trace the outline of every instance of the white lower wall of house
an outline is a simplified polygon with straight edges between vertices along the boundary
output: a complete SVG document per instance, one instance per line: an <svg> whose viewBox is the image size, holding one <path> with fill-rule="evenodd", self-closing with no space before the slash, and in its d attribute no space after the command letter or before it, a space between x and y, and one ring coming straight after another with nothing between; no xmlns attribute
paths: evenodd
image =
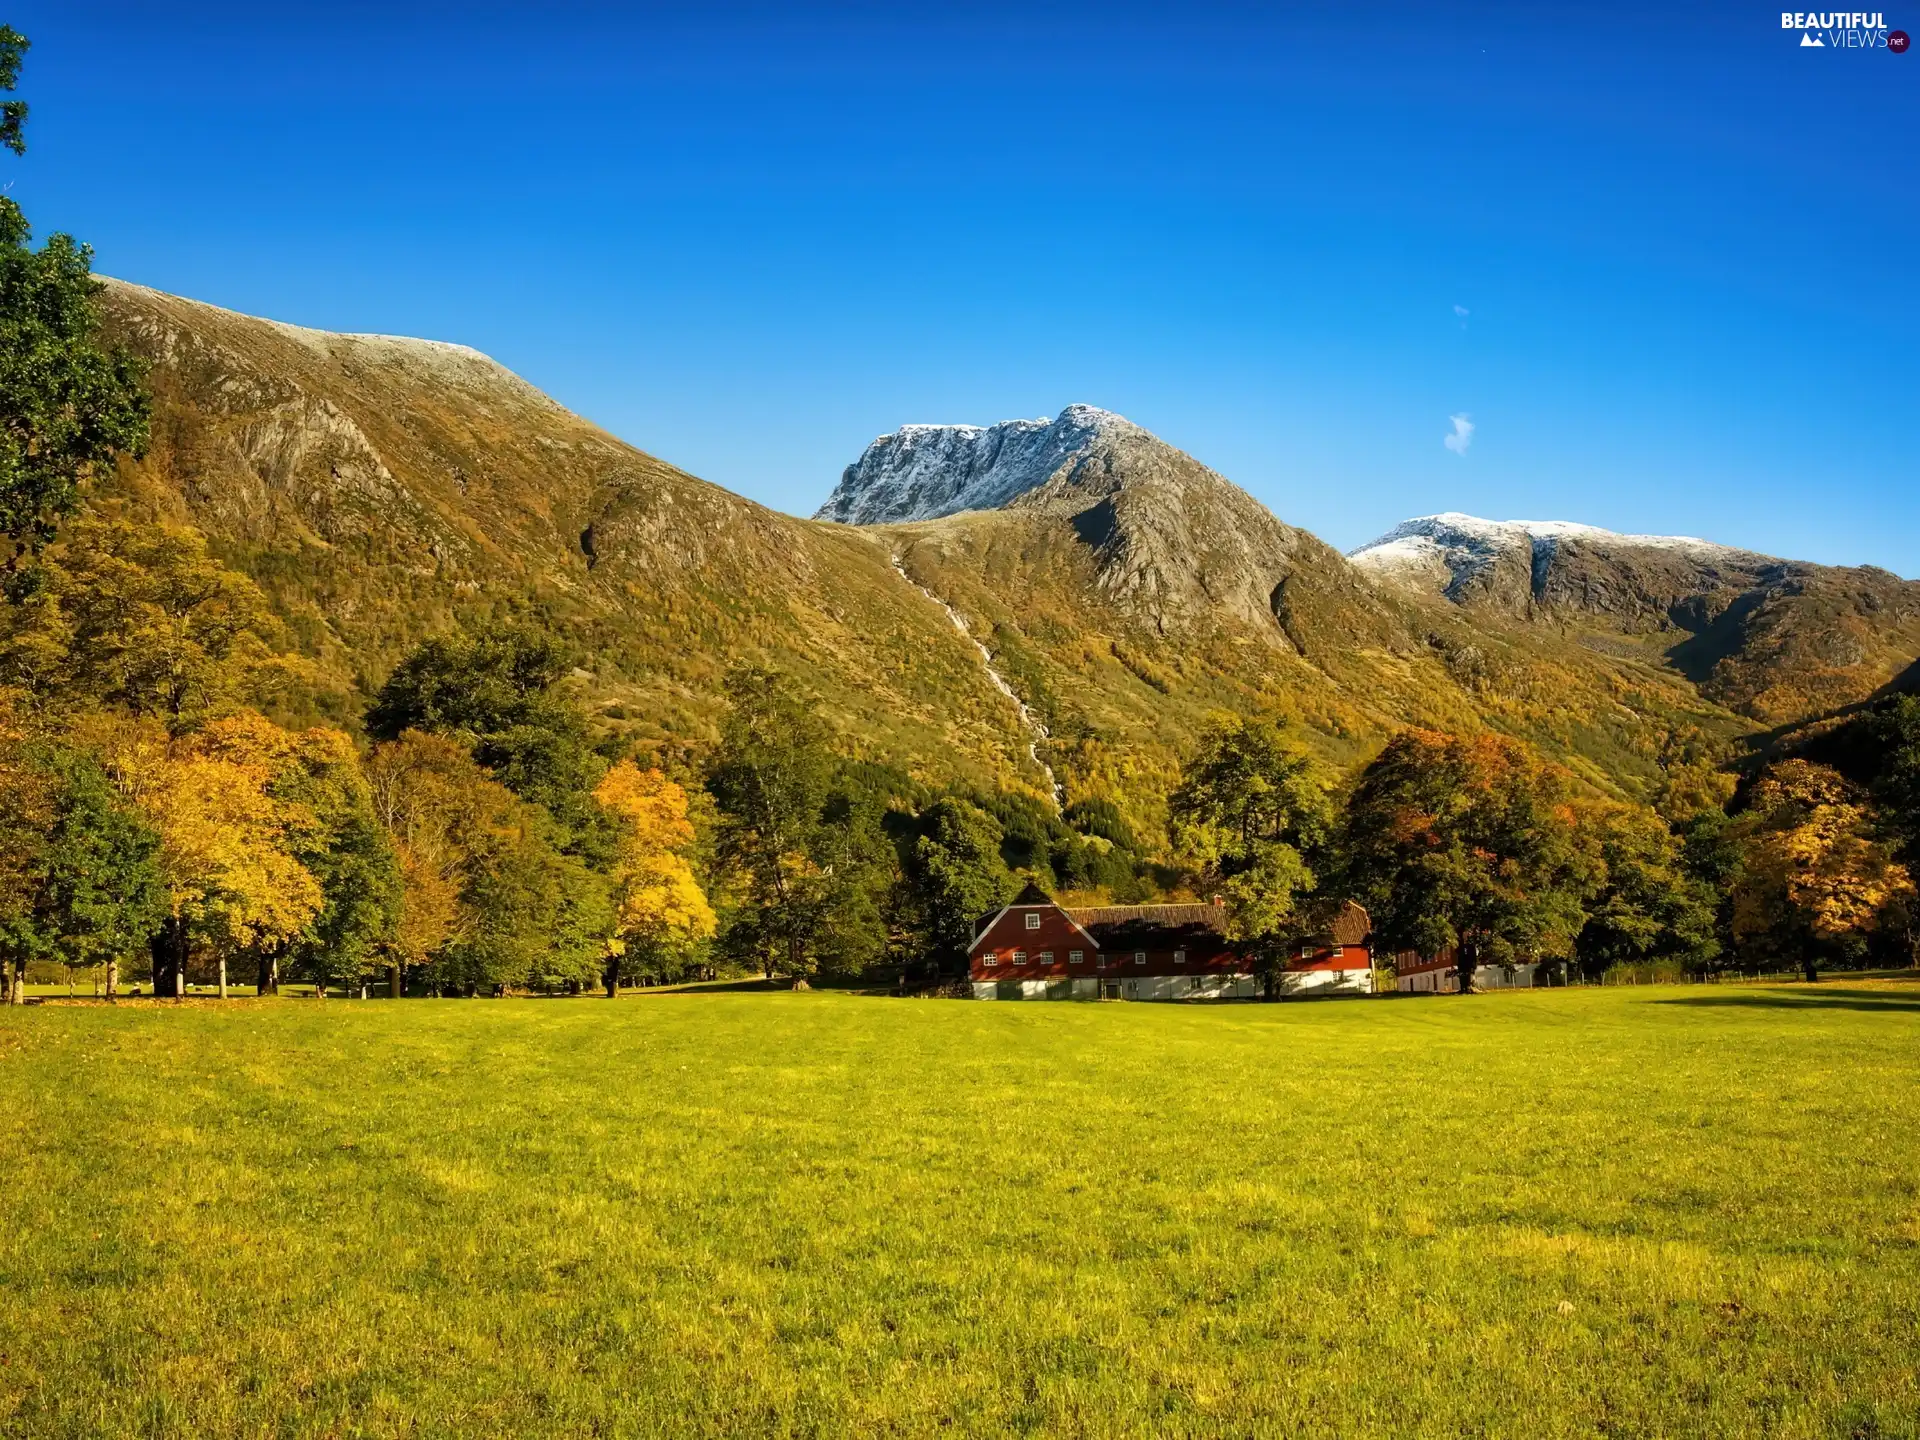
<svg viewBox="0 0 1920 1440"><path fill-rule="evenodd" d="M1372 992L1372 972L1370 968L1333 970L1293 971L1283 972L1281 979L1281 991L1283 995L1301 994L1313 992L1344 992L1367 994Z"/></svg>
<svg viewBox="0 0 1920 1440"><path fill-rule="evenodd" d="M1149 1001L1255 999L1264 994L1262 980L1253 974L1211 974L1128 977L1122 974L1092 978L973 981L971 990L975 999L1098 1000L1104 992L1120 999ZM1281 994L1330 993L1371 994L1372 974L1370 968L1335 971L1286 972L1282 977Z"/></svg>
<svg viewBox="0 0 1920 1440"><path fill-rule="evenodd" d="M1534 988L1539 967L1533 963L1514 965L1510 971L1506 966L1482 965L1475 970L1474 985L1479 991L1506 988ZM1458 985L1456 973L1451 968L1421 972L1397 978L1395 988L1402 993L1457 993Z"/></svg>

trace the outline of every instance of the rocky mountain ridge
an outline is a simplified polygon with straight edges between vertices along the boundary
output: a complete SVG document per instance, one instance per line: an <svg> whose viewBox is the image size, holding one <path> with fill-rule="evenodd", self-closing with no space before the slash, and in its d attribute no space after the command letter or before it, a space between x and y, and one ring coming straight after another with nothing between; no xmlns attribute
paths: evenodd
<svg viewBox="0 0 1920 1440"><path fill-rule="evenodd" d="M813 518L844 523L867 524L925 520L969 510L995 509L1042 485L1081 460L1102 443L1139 428L1114 413L1083 404L1069 404L1055 419L1009 420L988 426L912 424L873 440L859 458L845 469L838 485Z"/></svg>
<svg viewBox="0 0 1920 1440"><path fill-rule="evenodd" d="M794 672L855 755L921 776L1027 790L1038 800L1108 797L1153 833L1181 757L1212 714L1271 710L1294 717L1304 742L1336 766L1362 759L1399 725L1498 729L1534 740L1600 791L1647 794L1677 737L1735 738L1754 726L1713 702L1661 655L1385 581L1269 511L1222 476L1121 417L1084 407L986 439L919 444L920 462L869 467L916 483L867 508L842 476L843 513L886 515L886 523L842 524L787 517L687 474L601 431L476 352L429 342L326 335L116 283L103 299L110 331L150 360L155 419L149 455L123 467L95 502L194 525L266 591L313 677L304 705L349 724L397 657L427 635L513 613L555 629L581 654L577 684L608 737L664 757L697 755L713 734L727 665L743 658ZM928 464L943 446L964 463ZM995 508L958 508L995 494Z"/></svg>
<svg viewBox="0 0 1920 1440"><path fill-rule="evenodd" d="M1497 613L1529 624L1609 630L1660 647L1663 658L1713 698L1765 724L1780 724L1861 700L1883 687L1905 683L1920 646L1920 586L1875 567L1834 567L1770 556L1693 537L1626 534L1568 522L1494 521L1450 513L1410 519L1348 557L1365 573L1406 593L1441 597L1470 611Z"/></svg>

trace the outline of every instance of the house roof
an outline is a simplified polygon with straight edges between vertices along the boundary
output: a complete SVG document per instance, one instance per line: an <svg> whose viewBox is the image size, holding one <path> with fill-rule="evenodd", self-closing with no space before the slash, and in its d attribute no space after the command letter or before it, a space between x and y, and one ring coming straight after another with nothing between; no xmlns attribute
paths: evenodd
<svg viewBox="0 0 1920 1440"><path fill-rule="evenodd" d="M975 929L975 944L999 916L1016 907L1055 906L1104 950L1140 949L1167 950L1223 943L1226 938L1226 908L1220 904L1198 903L1061 908L1031 880L1008 905L981 918ZM1366 944L1372 930L1366 909L1350 900L1343 902L1329 926L1302 936L1294 943L1348 946Z"/></svg>
<svg viewBox="0 0 1920 1440"><path fill-rule="evenodd" d="M1018 894L1009 904L1014 907L1049 905L1053 904L1052 898L1039 888L1035 882L1029 880Z"/></svg>
<svg viewBox="0 0 1920 1440"><path fill-rule="evenodd" d="M1210 942L1217 943L1225 938L1225 908L1209 904L1082 907L1066 912L1105 949L1173 949Z"/></svg>

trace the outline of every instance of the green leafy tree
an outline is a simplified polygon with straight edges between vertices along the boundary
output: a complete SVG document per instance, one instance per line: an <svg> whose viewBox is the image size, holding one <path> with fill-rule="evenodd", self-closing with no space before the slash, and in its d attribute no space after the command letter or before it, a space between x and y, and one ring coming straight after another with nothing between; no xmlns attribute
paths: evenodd
<svg viewBox="0 0 1920 1440"><path fill-rule="evenodd" d="M1009 900L1019 887L1001 854L1002 829L990 815L963 799L944 796L923 812L911 852L908 872L926 950L938 973L953 973L963 968L978 920Z"/></svg>
<svg viewBox="0 0 1920 1440"><path fill-rule="evenodd" d="M460 735L470 743L475 760L517 796L545 807L563 829L563 847L605 870L617 862L619 826L592 797L608 766L590 745L584 716L560 686L570 667L567 652L551 636L520 622L486 627L473 635L440 637L425 642L395 668L367 713L367 729L378 740L394 740L407 730Z"/></svg>
<svg viewBox="0 0 1920 1440"><path fill-rule="evenodd" d="M1196 863L1206 884L1219 887L1227 905L1228 933L1262 974L1267 999L1275 998L1288 949L1302 930L1318 927L1318 876L1311 858L1325 849L1333 826L1333 809L1315 765L1291 744L1281 723L1266 719L1233 719L1210 725L1169 801L1178 845Z"/></svg>
<svg viewBox="0 0 1920 1440"><path fill-rule="evenodd" d="M759 667L739 666L725 681L730 709L706 778L718 812L714 844L716 864L735 887L736 899L721 936L722 949L735 960L756 965L769 977L779 970L799 981L823 969L846 973L873 963L884 951L887 929L881 903L893 851L879 828L876 799L858 787L837 783L836 766L814 707L783 674Z"/></svg>
<svg viewBox="0 0 1920 1440"><path fill-rule="evenodd" d="M1583 807L1579 816L1580 837L1591 864L1585 922L1575 940L1574 955L1589 976L1601 974L1610 966L1671 958L1694 970L1711 966L1722 950L1717 934L1715 892L1702 877L1689 873L1683 843L1655 813L1635 806L1607 804ZM1712 811L1695 810L1694 821Z"/></svg>
<svg viewBox="0 0 1920 1440"><path fill-rule="evenodd" d="M288 948L287 959L297 971L313 981L323 995L327 986L355 987L379 967L390 963L389 952L400 922L403 891L399 859L393 843L375 813L370 786L348 737L335 730L315 729L298 737L289 760L270 787L277 798L299 807L305 819L293 849L296 857L320 885L322 906Z"/></svg>
<svg viewBox="0 0 1920 1440"><path fill-rule="evenodd" d="M598 980L603 957L615 923L613 902L606 879L588 869L582 861L555 848L542 833L548 823L534 810L521 830L494 838L474 851L466 867L460 899L464 914L459 933L444 947L436 967L441 983L473 993L483 989L494 993L521 986L583 988Z"/></svg>
<svg viewBox="0 0 1920 1440"><path fill-rule="evenodd" d="M811 851L821 875L818 927L813 945L819 969L831 974L856 977L867 973L885 961L889 950L891 903L899 879L897 853L885 834L877 798L844 785L844 777L838 777L823 806Z"/></svg>
<svg viewBox="0 0 1920 1440"><path fill-rule="evenodd" d="M1411 728L1396 735L1363 773L1349 805L1341 840L1343 878L1349 893L1366 905L1385 948L1432 955L1454 950L1463 994L1470 991L1477 966L1566 957L1587 919L1582 905L1589 883L1587 865L1577 846L1567 777L1516 740L1493 735L1462 737Z"/></svg>
<svg viewBox="0 0 1920 1440"><path fill-rule="evenodd" d="M1910 866L1920 861L1920 696L1900 695L1867 714L1859 724L1859 741L1869 756L1868 781L1873 799L1889 831L1900 846L1902 857Z"/></svg>
<svg viewBox="0 0 1920 1440"><path fill-rule="evenodd" d="M60 522L75 510L87 480L120 453L140 453L147 437L148 409L137 364L124 353L103 348L97 341L99 283L91 277L91 250L63 233L52 236L37 250L31 247L31 228L16 201L0 195L0 553L9 593L16 597L33 589L34 577L22 564L54 535ZM11 27L0 27L0 91L14 91L29 42ZM17 155L25 154L26 103L11 99L0 103L0 143Z"/></svg>

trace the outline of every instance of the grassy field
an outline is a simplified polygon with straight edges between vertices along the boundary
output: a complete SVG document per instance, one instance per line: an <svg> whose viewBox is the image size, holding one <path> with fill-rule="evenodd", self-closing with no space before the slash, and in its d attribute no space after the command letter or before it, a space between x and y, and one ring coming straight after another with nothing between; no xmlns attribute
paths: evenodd
<svg viewBox="0 0 1920 1440"><path fill-rule="evenodd" d="M1659 987L1267 1006L993 1005L825 994L659 994L620 1001L248 1002L30 1008L0 1015L0 1179L11 1233L0 1247L0 1434L15 1436L876 1433L1891 1436L1920 1434L1920 984L1828 982L1816 987Z"/></svg>

